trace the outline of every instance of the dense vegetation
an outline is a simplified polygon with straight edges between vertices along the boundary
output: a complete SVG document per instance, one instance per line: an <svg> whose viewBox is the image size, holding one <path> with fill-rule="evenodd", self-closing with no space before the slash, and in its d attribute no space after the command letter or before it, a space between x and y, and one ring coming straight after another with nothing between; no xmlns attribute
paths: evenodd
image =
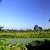
<svg viewBox="0 0 50 50"><path fill-rule="evenodd" d="M46 40L46 38L44 41L40 41L38 40L30 42L28 45L21 44L17 44L11 43L12 44L7 44L7 40L5 39L0 39L0 50L50 50L50 40Z"/></svg>
<svg viewBox="0 0 50 50"><path fill-rule="evenodd" d="M34 41L31 42L27 45L26 46L28 50L50 50L50 40L46 40L46 38L44 41L40 41L38 40L34 42Z"/></svg>
<svg viewBox="0 0 50 50"><path fill-rule="evenodd" d="M0 38L50 38L50 32L39 32L39 35L38 32L18 32L16 33L0 33Z"/></svg>
<svg viewBox="0 0 50 50"><path fill-rule="evenodd" d="M27 50L26 46L25 48L26 45L22 44L18 44L10 43L12 44L7 44L7 40L5 39L0 39L0 50Z"/></svg>
<svg viewBox="0 0 50 50"><path fill-rule="evenodd" d="M50 38L50 29L43 30L41 26L40 28L38 25L35 25L34 28L34 30L29 29L25 30L12 30L14 29L10 30L8 28L7 30L1 29L5 26L1 27L0 25L0 38ZM45 50L50 48L50 41L49 40L39 41L38 40L34 42L33 41L27 45L22 44L18 44L10 43L12 44L7 44L7 40L5 39L0 39L0 50L28 50L26 49L31 50L43 50L44 49Z"/></svg>
<svg viewBox="0 0 50 50"><path fill-rule="evenodd" d="M0 25L0 33L11 33L22 32L50 32L50 29L47 29L43 30L43 28L37 25L36 24L33 28L33 30L29 29L25 30L19 29L21 30L17 30L11 29L13 30L6 29L6 30L2 28L5 27Z"/></svg>
<svg viewBox="0 0 50 50"><path fill-rule="evenodd" d="M34 30L29 29L25 30L12 30L14 29L10 30L8 29L6 30L2 28L5 27L0 25L0 38L50 38L50 29L43 30L42 27L41 27L37 25L34 26Z"/></svg>

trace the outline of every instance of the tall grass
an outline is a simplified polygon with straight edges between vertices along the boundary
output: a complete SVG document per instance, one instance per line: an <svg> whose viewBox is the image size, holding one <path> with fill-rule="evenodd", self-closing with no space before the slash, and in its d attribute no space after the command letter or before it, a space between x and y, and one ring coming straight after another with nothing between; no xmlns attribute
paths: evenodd
<svg viewBox="0 0 50 50"><path fill-rule="evenodd" d="M0 38L50 38L50 32L40 32L38 36L38 32L19 32L17 33L0 33Z"/></svg>

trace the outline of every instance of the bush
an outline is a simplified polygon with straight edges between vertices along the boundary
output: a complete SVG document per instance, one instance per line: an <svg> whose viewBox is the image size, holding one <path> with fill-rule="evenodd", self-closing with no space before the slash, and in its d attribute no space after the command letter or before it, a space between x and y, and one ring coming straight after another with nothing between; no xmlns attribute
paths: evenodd
<svg viewBox="0 0 50 50"><path fill-rule="evenodd" d="M27 49L30 50L50 50L50 40L46 40L46 39L43 41L38 41L40 40L30 42L27 46L26 44Z"/></svg>
<svg viewBox="0 0 50 50"><path fill-rule="evenodd" d="M18 44L10 43L12 44L7 44L7 40L5 39L0 39L0 50L23 50L21 49L26 50L27 50L27 49L24 44Z"/></svg>

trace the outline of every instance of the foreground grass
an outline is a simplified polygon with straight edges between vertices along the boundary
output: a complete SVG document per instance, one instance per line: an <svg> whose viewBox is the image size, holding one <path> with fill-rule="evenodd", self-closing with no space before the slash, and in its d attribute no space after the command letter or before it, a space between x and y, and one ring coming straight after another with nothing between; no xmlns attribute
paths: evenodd
<svg viewBox="0 0 50 50"><path fill-rule="evenodd" d="M38 36L38 32L18 32L16 33L0 33L0 38L50 38L50 32L40 32Z"/></svg>

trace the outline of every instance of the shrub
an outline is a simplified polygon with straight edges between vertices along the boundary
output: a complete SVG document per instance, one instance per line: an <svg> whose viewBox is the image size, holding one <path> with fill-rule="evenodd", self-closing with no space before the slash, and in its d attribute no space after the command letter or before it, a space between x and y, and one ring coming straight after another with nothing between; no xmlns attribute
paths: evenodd
<svg viewBox="0 0 50 50"><path fill-rule="evenodd" d="M0 50L19 50L24 49L22 50L27 50L27 49L24 44L18 44L10 43L12 44L7 44L7 40L5 39L0 39Z"/></svg>

